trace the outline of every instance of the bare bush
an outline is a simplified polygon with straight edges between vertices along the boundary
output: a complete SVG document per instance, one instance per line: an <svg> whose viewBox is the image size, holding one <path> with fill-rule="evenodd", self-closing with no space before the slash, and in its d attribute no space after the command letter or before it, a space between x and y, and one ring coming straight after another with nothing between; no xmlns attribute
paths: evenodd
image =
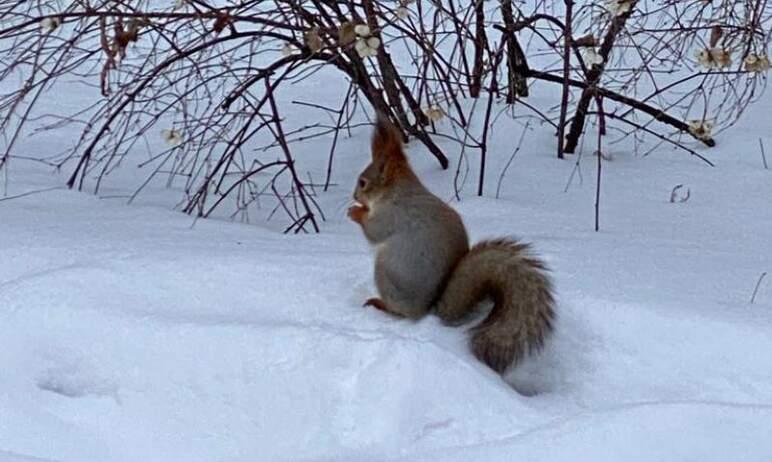
<svg viewBox="0 0 772 462"><path fill-rule="evenodd" d="M314 185L295 168L294 143L323 136L330 140L326 190L339 137L350 132L365 105L387 114L408 138L418 139L445 169L450 161L433 140L439 135L458 144L464 156L476 152L480 163L477 194L483 194L491 126L502 116L536 119L558 133L557 156L576 152L589 118L597 118L602 136L615 140L647 137L673 145L709 163L694 147L694 141L713 147L715 134L732 125L765 85L772 10L765 0L613 0L603 4L591 1L468 2L456 0L340 1L305 0L237 1L180 0L166 6L152 1L0 1L0 83L22 82L0 96L1 169L13 158L20 135L33 130L79 129L78 141L45 161L69 171L68 187L98 191L108 174L161 132L167 144L140 164L151 170L143 186L164 174L169 184L183 185L184 198L179 207L187 213L205 217L226 202L242 213L266 195L290 219L286 231L317 230L322 211L316 206ZM295 102L326 113L321 122L286 130L286 104L276 97L286 86L330 77L337 74L341 90L338 104L312 98ZM71 113L49 112L45 107L46 92L76 84L93 88L94 99ZM554 85L554 102L531 101L529 86Z"/></svg>

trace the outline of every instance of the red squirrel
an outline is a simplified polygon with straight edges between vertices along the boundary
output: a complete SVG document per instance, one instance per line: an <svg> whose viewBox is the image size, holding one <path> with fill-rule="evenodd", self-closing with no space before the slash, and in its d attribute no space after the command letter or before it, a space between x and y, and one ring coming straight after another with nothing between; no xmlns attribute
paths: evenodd
<svg viewBox="0 0 772 462"><path fill-rule="evenodd" d="M507 238L482 241L471 248L464 224L459 214L427 189L412 170L403 150L401 134L385 117L379 115L371 142L372 161L359 176L353 196L356 203L348 210L348 216L361 227L367 240L376 247L375 281L380 297L367 300L365 304L398 317L418 319L426 315L432 307L444 323L458 325L467 321L480 301L491 298L495 305L485 319L472 329L470 347L476 357L498 373L503 373L530 352L541 348L552 327L555 318L553 288L544 263L529 252L529 245Z"/></svg>

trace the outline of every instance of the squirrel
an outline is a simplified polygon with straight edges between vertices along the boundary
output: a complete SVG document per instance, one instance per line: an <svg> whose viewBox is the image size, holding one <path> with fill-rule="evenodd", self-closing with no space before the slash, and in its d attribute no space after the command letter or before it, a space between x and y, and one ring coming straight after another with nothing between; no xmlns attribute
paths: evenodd
<svg viewBox="0 0 772 462"><path fill-rule="evenodd" d="M495 304L487 317L471 330L470 348L477 358L499 374L504 373L531 352L541 349L555 319L553 288L546 264L529 252L529 244L506 238L482 241L470 248L467 232L459 214L425 187L413 171L404 153L401 134L382 114L378 115L371 142L372 160L358 178L353 197L355 202L348 210L349 218L360 225L367 240L376 248L374 281L381 298L370 298L364 304L398 317L417 320L427 315L432 307L445 324L457 326L468 321L479 302L491 298Z"/></svg>

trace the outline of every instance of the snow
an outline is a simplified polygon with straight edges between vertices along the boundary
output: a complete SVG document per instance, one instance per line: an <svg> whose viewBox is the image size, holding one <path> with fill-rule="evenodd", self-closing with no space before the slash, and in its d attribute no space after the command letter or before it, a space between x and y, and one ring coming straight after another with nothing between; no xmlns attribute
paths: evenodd
<svg viewBox="0 0 772 462"><path fill-rule="evenodd" d="M719 147L699 151L718 164L715 169L663 145L647 156L635 155L629 142L606 146L613 160L603 162L600 232L593 232L596 159L585 149L580 175L573 174L576 156L560 162L554 158L554 138L548 127L534 127L508 170L500 199L493 198L496 181L523 126L502 121L492 141L485 198L474 197L475 160L461 202L452 202L464 217L473 240L502 235L522 236L550 264L558 293L558 325L546 349L503 379L476 361L467 349L465 329L448 328L432 316L418 322L396 320L360 305L373 293L371 252L356 226L345 220L345 209L357 172L366 164L369 134L365 128L340 141L334 172L336 186L319 198L328 216L319 235L282 235L284 224L256 219L247 224L222 219L196 220L171 209L180 191L152 188L129 206L123 199L137 184L131 171L105 185L101 197L56 188L67 178L35 163L13 160L8 171L8 197L0 205L0 461L327 461L384 460L433 461L585 460L602 461L772 461L772 281L761 283L754 305L748 302L761 273L772 272L772 171L762 169L757 139L772 147L768 119L772 98L768 92L738 125L718 138ZM444 199L452 199L453 170L440 171L425 150L413 144L409 154L420 176ZM320 177L329 140L320 138L294 147L301 167ZM44 155L52 145L44 132L20 145L19 151ZM297 108L286 113L288 124L302 125L313 113ZM670 203L670 193L678 183L691 191L687 202ZM442 144L455 166L460 153L451 144Z"/></svg>
<svg viewBox="0 0 772 462"><path fill-rule="evenodd" d="M772 291L763 283L754 305L747 303L759 274L770 269L772 174L747 157L720 149L708 151L720 164L713 169L672 153L641 158L619 153L605 164L600 233L592 231L594 180L591 167L563 193L574 163L554 161L550 148L529 148L515 159L500 199L468 195L458 204L474 238L514 233L532 242L551 267L559 292L559 326L546 351L503 379L476 362L467 349L465 330L443 327L433 316L416 323L394 320L360 305L372 292L370 251L355 226L345 221L346 184L366 160L353 148L335 175L341 186L323 198L332 212L320 235L288 236L255 224L193 219L161 205L125 203L63 190L48 191L0 202L0 293L2 350L0 392L0 460L114 461L369 460L717 460L769 461L772 449L772 370L767 352L772 351ZM12 170L10 195L42 189L62 178L20 163ZM442 197L450 197L449 175L413 153L418 170ZM692 190L689 202L669 203L670 189L683 182ZM368 133L360 131L350 143L366 146Z"/></svg>

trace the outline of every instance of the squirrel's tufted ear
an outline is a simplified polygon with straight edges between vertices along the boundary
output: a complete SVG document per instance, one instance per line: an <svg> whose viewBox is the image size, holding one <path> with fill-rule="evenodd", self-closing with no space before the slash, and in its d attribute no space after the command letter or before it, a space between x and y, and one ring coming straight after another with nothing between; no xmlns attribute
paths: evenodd
<svg viewBox="0 0 772 462"><path fill-rule="evenodd" d="M376 125L372 136L371 147L373 160L379 160L384 162L395 161L405 161L406 159L403 151L402 142L402 136L399 130L389 121L388 117L379 112L376 115Z"/></svg>

